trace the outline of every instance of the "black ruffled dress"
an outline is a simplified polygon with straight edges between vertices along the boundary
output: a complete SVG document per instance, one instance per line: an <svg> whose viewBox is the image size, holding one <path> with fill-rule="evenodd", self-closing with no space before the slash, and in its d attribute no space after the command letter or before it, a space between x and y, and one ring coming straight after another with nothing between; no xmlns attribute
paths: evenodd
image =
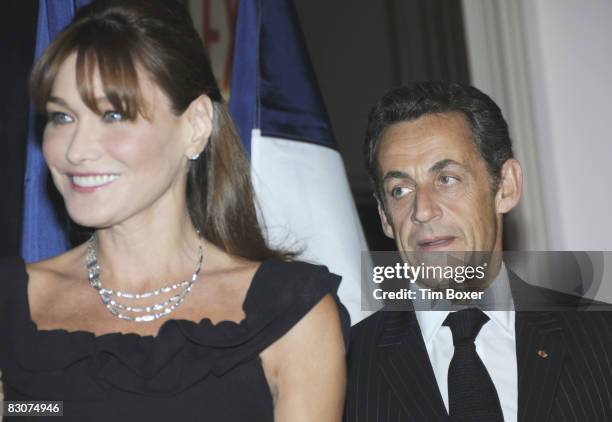
<svg viewBox="0 0 612 422"><path fill-rule="evenodd" d="M239 324L225 320L214 326L208 318L196 323L185 320L168 320L161 327L157 336L113 333L97 336L90 332L57 330L38 330L30 316L27 294L27 275L23 261L19 259L0 260L0 364L4 387L5 400L63 400L65 421L190 421L239 422L273 421L273 401L258 354L288 331L329 292L339 305L345 338L349 326L348 315L336 296L340 278L323 267L299 262L286 262L276 259L266 260L256 272L243 304L245 318ZM20 421L29 420L19 416Z"/></svg>

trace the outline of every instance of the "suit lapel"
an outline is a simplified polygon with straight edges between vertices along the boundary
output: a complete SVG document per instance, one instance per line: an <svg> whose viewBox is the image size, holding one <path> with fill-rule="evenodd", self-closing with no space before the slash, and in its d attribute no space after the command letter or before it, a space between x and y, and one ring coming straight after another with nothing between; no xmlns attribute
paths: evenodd
<svg viewBox="0 0 612 422"><path fill-rule="evenodd" d="M515 319L518 380L518 422L536 421L548 421L557 388L558 382L562 371L566 350L562 322L556 312L533 309L544 308L547 299L540 294L540 290L528 285L514 274L510 273L513 295L517 309L530 309L525 311L517 310ZM518 297L521 303L516 303Z"/></svg>
<svg viewBox="0 0 612 422"><path fill-rule="evenodd" d="M407 415L411 415L417 420L440 421L447 421L448 417L425 346L414 311L405 311L393 312L389 311L382 325L378 345L380 356L380 368L384 378L387 382L398 399Z"/></svg>

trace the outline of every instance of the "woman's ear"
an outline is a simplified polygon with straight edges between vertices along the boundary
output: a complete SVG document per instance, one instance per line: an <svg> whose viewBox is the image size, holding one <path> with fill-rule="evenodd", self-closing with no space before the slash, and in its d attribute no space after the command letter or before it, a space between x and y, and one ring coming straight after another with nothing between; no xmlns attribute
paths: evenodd
<svg viewBox="0 0 612 422"><path fill-rule="evenodd" d="M509 158L503 165L501 171L501 175L495 199L496 209L497 213L502 214L506 214L517 205L522 195L522 186L523 178L521 166L517 160L513 158Z"/></svg>
<svg viewBox="0 0 612 422"><path fill-rule="evenodd" d="M189 137L186 154L189 159L197 159L205 148L212 132L213 112L212 102L208 96L203 94L193 100L185 112L187 120L189 132L192 134Z"/></svg>

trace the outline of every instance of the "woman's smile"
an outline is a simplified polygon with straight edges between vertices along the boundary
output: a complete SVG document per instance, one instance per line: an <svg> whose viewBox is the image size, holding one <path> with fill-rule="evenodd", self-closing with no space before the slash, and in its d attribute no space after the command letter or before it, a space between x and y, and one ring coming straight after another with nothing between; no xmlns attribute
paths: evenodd
<svg viewBox="0 0 612 422"><path fill-rule="evenodd" d="M79 174L73 173L67 175L70 181L73 190L80 193L90 193L107 186L119 179L121 175L114 173L95 173Z"/></svg>

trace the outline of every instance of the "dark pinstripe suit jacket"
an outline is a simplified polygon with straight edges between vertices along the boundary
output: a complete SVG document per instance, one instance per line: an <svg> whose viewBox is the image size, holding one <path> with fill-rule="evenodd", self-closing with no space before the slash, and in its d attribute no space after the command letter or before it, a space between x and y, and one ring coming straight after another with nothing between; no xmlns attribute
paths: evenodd
<svg viewBox="0 0 612 422"><path fill-rule="evenodd" d="M523 311L519 309L533 309L534 304L547 303L564 303L578 308L592 307L595 303L528 285L510 273L513 294L534 301L527 306L516 305L516 328L518 379L518 421L553 422L553 421L612 422L612 312L599 310L582 312L553 310ZM450 421L443 403L414 311L379 311L351 328L351 342L348 357L348 383L344 422L446 421Z"/></svg>

